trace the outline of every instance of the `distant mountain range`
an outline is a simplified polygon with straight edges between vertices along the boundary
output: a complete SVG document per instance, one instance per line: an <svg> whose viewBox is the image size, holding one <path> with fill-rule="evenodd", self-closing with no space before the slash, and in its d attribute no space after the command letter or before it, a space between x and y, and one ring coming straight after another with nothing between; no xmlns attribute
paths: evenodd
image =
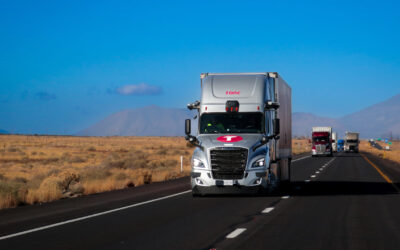
<svg viewBox="0 0 400 250"><path fill-rule="evenodd" d="M113 114L107 117L103 120L84 130L79 132L77 135L90 136L115 136L113 135L122 136L182 136L184 133L184 120L192 117L196 114L186 109L166 108L152 105L152 106L129 110L124 110ZM196 129L194 126L193 131Z"/></svg>
<svg viewBox="0 0 400 250"><path fill-rule="evenodd" d="M297 112L292 114L293 136L309 136L312 126L332 126L334 130L338 132L341 138L345 131L355 131L360 132L360 137L365 138L387 136L400 136L400 94L383 102L373 105L362 110L339 118L320 117L310 113ZM168 108L164 108L156 106L148 106L141 108L121 111L113 114L107 117L103 120L84 130L80 131L77 135L90 136L111 136L115 135L122 136L182 136L184 133L184 120L195 116L195 113L185 109ZM192 122L193 128L191 130L196 131L196 122Z"/></svg>
<svg viewBox="0 0 400 250"><path fill-rule="evenodd" d="M293 113L293 135L309 135L312 126L332 126L334 130L338 132L340 137L344 136L345 131L350 131L359 132L362 138L391 137L400 137L400 94L380 103L376 104L354 113L335 119L334 118L320 117L307 113Z"/></svg>
<svg viewBox="0 0 400 250"><path fill-rule="evenodd" d="M0 134L9 134L9 132L5 130L1 129L0 130Z"/></svg>

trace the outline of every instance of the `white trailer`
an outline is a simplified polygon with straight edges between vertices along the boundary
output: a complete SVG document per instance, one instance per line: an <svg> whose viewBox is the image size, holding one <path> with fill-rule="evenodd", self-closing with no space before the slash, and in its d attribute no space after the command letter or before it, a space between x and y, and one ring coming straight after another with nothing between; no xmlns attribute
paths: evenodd
<svg viewBox="0 0 400 250"><path fill-rule="evenodd" d="M337 152L337 132L332 132L332 148L333 152Z"/></svg>

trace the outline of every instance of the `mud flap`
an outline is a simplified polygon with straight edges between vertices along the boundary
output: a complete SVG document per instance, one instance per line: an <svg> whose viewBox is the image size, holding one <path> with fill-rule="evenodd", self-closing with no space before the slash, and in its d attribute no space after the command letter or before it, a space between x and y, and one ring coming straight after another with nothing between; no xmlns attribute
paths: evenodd
<svg viewBox="0 0 400 250"><path fill-rule="evenodd" d="M280 184L280 164L277 162L273 163L271 163L270 166L268 174L268 183L269 189L270 191L274 191L277 190Z"/></svg>

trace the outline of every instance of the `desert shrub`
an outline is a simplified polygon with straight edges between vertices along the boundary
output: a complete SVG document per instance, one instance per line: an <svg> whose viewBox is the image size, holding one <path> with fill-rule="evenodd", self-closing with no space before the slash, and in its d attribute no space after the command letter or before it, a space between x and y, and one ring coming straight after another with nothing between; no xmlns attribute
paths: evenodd
<svg viewBox="0 0 400 250"><path fill-rule="evenodd" d="M41 174L38 174L34 175L29 181L28 179L27 185L28 189L35 189L39 188L39 187L42 182L46 177L48 175Z"/></svg>
<svg viewBox="0 0 400 250"><path fill-rule="evenodd" d="M23 184L27 183L27 179L22 177L16 177L12 180L17 183L22 183Z"/></svg>
<svg viewBox="0 0 400 250"><path fill-rule="evenodd" d="M0 181L3 181L8 179L3 175L5 174L0 173Z"/></svg>
<svg viewBox="0 0 400 250"><path fill-rule="evenodd" d="M28 203L47 202L54 200L59 199L63 197L63 193L70 192L70 188L73 186L72 183L74 184L78 183L79 179L79 175L75 172L65 171L60 174L48 176L47 178L43 179L38 188L34 189L29 189L27 195L26 199ZM78 187L74 188L78 190Z"/></svg>
<svg viewBox="0 0 400 250"><path fill-rule="evenodd" d="M116 180L122 180L127 179L127 175L125 173L121 172L120 172L116 174L115 177Z"/></svg>
<svg viewBox="0 0 400 250"><path fill-rule="evenodd" d="M82 163L87 161L88 160L84 158L79 156L75 156L73 157L68 159L67 162L70 163Z"/></svg>
<svg viewBox="0 0 400 250"><path fill-rule="evenodd" d="M168 148L164 146L160 146L156 152L157 155L167 155L168 151Z"/></svg>
<svg viewBox="0 0 400 250"><path fill-rule="evenodd" d="M91 167L86 167L82 174L81 173L82 179L89 180L102 180L107 178L112 175L110 171L106 168L101 166L89 166Z"/></svg>
<svg viewBox="0 0 400 250"><path fill-rule="evenodd" d="M180 155L181 153L181 151L176 149L173 151L172 150L172 154L175 155Z"/></svg>
<svg viewBox="0 0 400 250"><path fill-rule="evenodd" d="M171 159L167 159L160 162L160 164L161 167L176 167L178 165L178 161L176 160Z"/></svg>
<svg viewBox="0 0 400 250"><path fill-rule="evenodd" d="M120 149L116 151L123 153L129 152L130 151L124 148L120 148Z"/></svg>
<svg viewBox="0 0 400 250"><path fill-rule="evenodd" d="M35 155L39 154L35 151L31 152L31 155Z"/></svg>
<svg viewBox="0 0 400 250"><path fill-rule="evenodd" d="M21 187L23 186L19 183L14 182L10 181L1 181L0 184L0 208L14 207L22 203L23 203L25 193L26 189Z"/></svg>
<svg viewBox="0 0 400 250"><path fill-rule="evenodd" d="M29 189L27 195L26 200L28 203L33 204L39 202L48 202L53 200L60 199L62 196L62 189L60 183L60 179L55 176L50 176L42 181L37 189Z"/></svg>
<svg viewBox="0 0 400 250"><path fill-rule="evenodd" d="M13 146L11 146L7 148L7 151L12 153L13 152L20 152L22 151L18 148Z"/></svg>
<svg viewBox="0 0 400 250"><path fill-rule="evenodd" d="M78 182L74 182L76 183L72 183L69 187L69 192L70 190L71 194L75 195L79 195L84 193L84 188L82 184Z"/></svg>
<svg viewBox="0 0 400 250"><path fill-rule="evenodd" d="M144 184L148 184L152 183L152 174L148 172L147 172L143 174L143 180Z"/></svg>
<svg viewBox="0 0 400 250"><path fill-rule="evenodd" d="M88 148L87 151L94 152L96 151L96 148L93 146L92 146Z"/></svg>
<svg viewBox="0 0 400 250"><path fill-rule="evenodd" d="M130 169L147 168L148 166L148 161L146 158L128 157L124 159L123 169Z"/></svg>

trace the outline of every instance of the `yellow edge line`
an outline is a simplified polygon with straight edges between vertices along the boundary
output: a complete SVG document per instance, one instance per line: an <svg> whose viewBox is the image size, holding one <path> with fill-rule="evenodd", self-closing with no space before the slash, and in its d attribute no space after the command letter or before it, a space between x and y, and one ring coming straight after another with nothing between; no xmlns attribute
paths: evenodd
<svg viewBox="0 0 400 250"><path fill-rule="evenodd" d="M377 172L386 180L386 182L390 183L396 190L397 191L399 192L400 191L398 187L394 184L390 178L381 171L377 165L376 165L371 161L363 154L360 153L360 154L370 165L374 167Z"/></svg>

